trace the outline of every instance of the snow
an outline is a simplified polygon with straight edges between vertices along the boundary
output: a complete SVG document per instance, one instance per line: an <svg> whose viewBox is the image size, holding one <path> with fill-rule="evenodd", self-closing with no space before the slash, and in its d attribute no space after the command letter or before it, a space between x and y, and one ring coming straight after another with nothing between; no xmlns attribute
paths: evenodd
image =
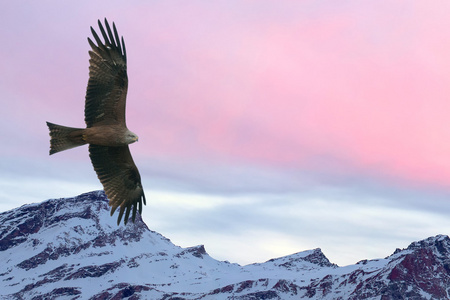
<svg viewBox="0 0 450 300"><path fill-rule="evenodd" d="M109 216L109 209L106 198L102 192L94 192L67 199L49 200L40 204L26 205L14 210L0 214L0 247L3 240L9 238L12 246L0 252L0 259L6 263L0 264L0 295L20 295L25 298L52 293L57 288L72 288L81 293L83 300L104 292L112 295L129 290L131 294L138 290L143 299L161 299L165 294L182 295L187 299L224 299L250 294L276 291L282 294L284 299L308 298L313 299L347 299L354 295L357 284L375 280L387 286L389 272L408 254L421 245L432 245L437 241L448 244L448 236L439 236L411 244L407 249L399 251L387 258L362 261L355 265L339 267L329 262L319 248L300 252L261 263L243 266L213 259L204 250L203 246L184 248L174 245L168 239L157 233L149 230L140 218L133 224L117 226L116 219ZM43 222L36 231L28 232L26 227L18 233L16 229L29 223L32 229L38 225L29 221ZM66 295L62 293L59 299L73 299L77 295ZM430 298L430 293L419 291L424 298ZM310 295L306 294L311 290L315 292Z"/></svg>

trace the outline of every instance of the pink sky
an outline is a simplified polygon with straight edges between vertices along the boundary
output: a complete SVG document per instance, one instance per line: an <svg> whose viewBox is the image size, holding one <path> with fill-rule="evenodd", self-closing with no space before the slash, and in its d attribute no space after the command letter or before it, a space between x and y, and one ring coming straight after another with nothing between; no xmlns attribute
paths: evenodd
<svg viewBox="0 0 450 300"><path fill-rule="evenodd" d="M0 112L0 135L11 141L1 147L4 167L11 161L41 160L48 152L48 137L45 120L76 127L83 126L84 97L88 76L88 46L89 26L97 27L96 20L105 16L116 24L127 45L129 85L127 109L128 127L140 136L139 143L132 146L132 152L144 176L156 177L152 161L175 162L164 169L180 176L184 182L197 181L198 186L217 175L219 167L277 170L281 174L303 174L292 180L302 186L301 179L310 176L315 181L345 187L358 187L359 180L377 181L382 186L404 189L421 187L449 192L450 186L450 3L442 1L380 1L372 2L350 1L338 4L333 1L311 1L276 3L269 1L190 1L189 5L171 1L126 3L98 1L94 3L70 5L45 0L37 4L6 3L0 13L0 36L3 42L0 48L0 88L5 109ZM88 156L78 150L45 161L53 171L62 162L86 162ZM197 174L176 170L183 164L203 170ZM261 178L261 186L275 184L269 178L266 184ZM11 132L10 128L19 128L23 133ZM245 180L236 175L235 181Z"/></svg>
<svg viewBox="0 0 450 300"><path fill-rule="evenodd" d="M134 104L138 109L128 115L143 120L133 126L145 126L144 134L153 137L144 140L144 152L152 148L156 155L167 154L201 160L205 155L213 158L297 168L323 168L320 163L323 156L330 156L372 176L385 176L390 180L450 186L450 131L447 126L450 109L450 58L450 39L445 39L450 23L440 7L409 5L405 2L395 9L373 11L361 5L345 10L316 12L311 16L299 10L282 19L278 11L244 18L242 14L229 11L221 12L229 18L208 18L210 29L200 28L194 15L204 14L205 7L197 7L190 13L178 11L182 28L171 25L162 37L160 32L152 38L140 46L130 64L137 63L129 69L137 74L148 74L149 82L141 81L136 83L139 95L150 100ZM152 49L164 47L155 57L145 58L147 64L140 64L137 58L145 56L144 44ZM161 58L164 62L163 77L153 81L160 74Z"/></svg>

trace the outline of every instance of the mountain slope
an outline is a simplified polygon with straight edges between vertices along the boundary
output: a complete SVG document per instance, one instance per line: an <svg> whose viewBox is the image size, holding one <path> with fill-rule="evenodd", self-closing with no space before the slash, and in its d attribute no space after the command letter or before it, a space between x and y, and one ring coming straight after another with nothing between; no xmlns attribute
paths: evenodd
<svg viewBox="0 0 450 300"><path fill-rule="evenodd" d="M397 249L392 255L384 259L366 260L352 266L340 267L329 262L320 249L308 250L262 263L243 266L215 260L208 255L203 246L180 248L161 235L148 229L139 216L134 224L130 223L126 226L117 226L109 214L108 202L103 192L91 192L72 198L48 200L39 204L30 204L0 214L0 258L4 263L0 265L0 296L4 299L186 299L431 299L448 299L450 286L450 238L441 235L417 242L402 250Z"/></svg>

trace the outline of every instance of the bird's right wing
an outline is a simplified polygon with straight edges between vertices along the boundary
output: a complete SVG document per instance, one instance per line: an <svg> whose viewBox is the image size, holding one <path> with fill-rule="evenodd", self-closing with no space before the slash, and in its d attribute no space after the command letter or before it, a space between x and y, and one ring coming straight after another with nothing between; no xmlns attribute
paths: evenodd
<svg viewBox="0 0 450 300"><path fill-rule="evenodd" d="M120 41L114 22L113 24L113 32L105 18L105 23L106 31L99 20L98 23L104 42L102 42L97 34L91 26L91 31L97 44L96 46L89 37L88 41L92 49L89 53L90 57L89 78L86 95L85 108L85 120L87 127L91 127L100 125L123 124L125 127L125 109L128 84L127 72L126 55L124 40Z"/></svg>

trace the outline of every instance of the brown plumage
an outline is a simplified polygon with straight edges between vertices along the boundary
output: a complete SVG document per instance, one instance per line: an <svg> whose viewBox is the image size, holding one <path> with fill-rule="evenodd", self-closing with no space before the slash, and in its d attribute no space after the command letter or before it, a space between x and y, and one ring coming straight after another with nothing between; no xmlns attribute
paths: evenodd
<svg viewBox="0 0 450 300"><path fill-rule="evenodd" d="M120 207L117 225L120 223L125 212L124 221L126 225L131 211L133 223L135 221L136 211L142 212L142 202L146 204L143 189L139 172L132 158L128 145L138 140L138 136L127 129L125 119L125 109L128 84L125 46L123 36L120 41L114 22L112 31L106 19L105 20L106 31L99 20L98 23L104 43L91 26L91 31L96 44L88 37L88 41L92 49L89 53L90 57L89 76L85 104L85 118L86 128L71 128L47 122L51 137L50 155L65 150L85 144L89 144L90 159L109 199L109 205L112 206L111 215Z"/></svg>

